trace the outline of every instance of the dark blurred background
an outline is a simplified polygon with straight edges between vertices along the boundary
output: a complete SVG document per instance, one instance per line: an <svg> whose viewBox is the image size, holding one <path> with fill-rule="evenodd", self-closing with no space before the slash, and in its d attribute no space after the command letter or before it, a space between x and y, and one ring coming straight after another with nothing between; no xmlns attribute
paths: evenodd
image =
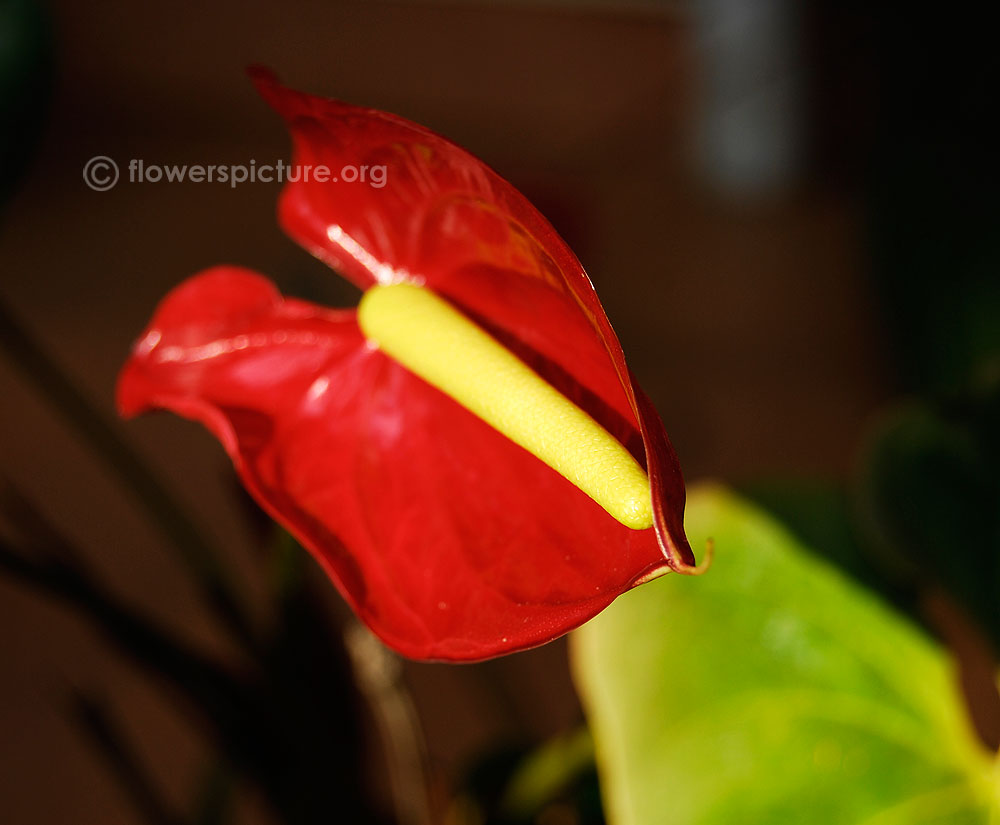
<svg viewBox="0 0 1000 825"><path fill-rule="evenodd" d="M269 65L293 87L399 113L466 145L526 193L562 232L588 269L642 385L657 404L689 479L849 478L871 414L901 393L958 383L959 348L995 347L998 244L989 107L996 99L993 47L969 3L899 14L860 3L709 0L702 2L257 2L131 4L102 0L37 4L0 1L0 54L34 80L30 100L15 100L4 128L6 202L0 213L0 298L92 404L112 418L115 374L158 300L184 277L217 262L244 264L274 278L285 291L332 303L351 304L354 293L282 235L273 217L278 185L120 184L103 194L85 187L80 170L95 155L160 164L271 163L290 154L284 127L254 93L242 72L251 62ZM0 577L0 817L6 824L142 821L74 718L68 697L78 690L112 699L126 736L168 798L182 807L211 759L200 724L70 609L13 580ZM228 662L236 655L130 491L8 358L0 358L2 472L83 555L108 588L199 649ZM435 794L444 799L475 758L501 744L538 741L575 725L579 712L560 643L476 667L404 664L404 680L424 730ZM163 414L116 426L219 548L247 593L255 623L268 622L268 566L259 553L259 530L219 445L198 427ZM276 821L251 786L239 787L235 822ZM318 583L334 622L341 615L333 587ZM946 336L956 329L976 330L965 344ZM926 332L929 305L943 332ZM362 756L379 773L379 754ZM30 101L46 102L36 120Z"/></svg>

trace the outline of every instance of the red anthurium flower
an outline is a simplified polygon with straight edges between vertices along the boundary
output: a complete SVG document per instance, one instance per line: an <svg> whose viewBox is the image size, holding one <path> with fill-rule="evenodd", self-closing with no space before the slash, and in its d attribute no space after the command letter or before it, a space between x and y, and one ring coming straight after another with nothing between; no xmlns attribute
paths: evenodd
<svg viewBox="0 0 1000 825"><path fill-rule="evenodd" d="M279 219L290 236L366 290L359 310L332 310L282 296L265 277L235 267L218 267L195 276L166 296L119 377L118 404L125 416L160 407L202 422L220 439L253 496L313 553L363 620L390 646L413 659L478 660L545 643L585 621L635 584L669 570L697 570L682 528L684 489L680 469L657 414L628 371L618 340L580 263L550 225L521 194L477 159L442 137L398 117L288 90L264 70L252 73L261 94L285 119L293 135L296 180L287 184L280 199ZM350 171L337 183L306 174L319 168Z"/></svg>

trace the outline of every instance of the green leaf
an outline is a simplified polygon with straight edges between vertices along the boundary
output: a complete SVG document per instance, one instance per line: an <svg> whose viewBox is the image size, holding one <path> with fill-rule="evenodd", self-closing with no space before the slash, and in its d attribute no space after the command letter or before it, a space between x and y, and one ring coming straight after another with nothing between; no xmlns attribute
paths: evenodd
<svg viewBox="0 0 1000 825"><path fill-rule="evenodd" d="M985 396L957 406L915 401L888 414L868 439L855 495L862 531L874 557L899 578L907 578L919 584L946 588L983 626L1000 644L1000 486L995 467L1000 454L996 446L1000 421L990 404L996 404L995 398Z"/></svg>
<svg viewBox="0 0 1000 825"><path fill-rule="evenodd" d="M593 743L589 730L583 726L576 730L555 738L536 750L523 760L509 779L500 804L501 811L514 820L530 822L534 814L541 810L588 771L593 771Z"/></svg>
<svg viewBox="0 0 1000 825"><path fill-rule="evenodd" d="M1000 779L992 756L974 740L958 695L952 666L943 651L919 630L830 566L807 552L779 524L724 489L709 486L691 494L687 518L688 534L696 546L713 536L717 547L715 566L703 577L670 575L633 590L573 635L574 673L592 726L608 819L614 825L908 825L932 823L963 825L1000 821Z"/></svg>

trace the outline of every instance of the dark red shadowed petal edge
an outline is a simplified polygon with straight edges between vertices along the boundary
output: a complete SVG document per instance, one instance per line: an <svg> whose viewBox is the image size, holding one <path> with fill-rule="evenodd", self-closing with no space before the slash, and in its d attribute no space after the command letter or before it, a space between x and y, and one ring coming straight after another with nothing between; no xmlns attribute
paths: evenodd
<svg viewBox="0 0 1000 825"><path fill-rule="evenodd" d="M498 316L503 308L497 303L477 306L473 303L499 267L507 278L522 275L568 296L600 341L641 434L652 492L655 534L668 568L680 573L699 574L706 566L697 564L683 529L685 490L679 463L655 407L633 380L618 339L582 265L548 221L513 186L461 147L421 126L393 115L287 89L267 68L254 67L248 71L259 93L285 120L293 136L293 168L322 163L336 173L343 165L388 164L396 186L375 190L368 186L323 186L300 179L285 185L279 203L279 220L289 236L363 288L395 276L416 273L423 283L473 313L487 317L523 341L534 333L515 318ZM483 241L472 229L448 237L445 251L427 252L428 227L439 212L460 209L462 218L500 220L512 232L497 243L509 245L513 232L528 245L523 258L498 265L499 253ZM532 340L545 357L557 357L558 330L545 350L544 341ZM585 387L589 378L578 372L574 377Z"/></svg>

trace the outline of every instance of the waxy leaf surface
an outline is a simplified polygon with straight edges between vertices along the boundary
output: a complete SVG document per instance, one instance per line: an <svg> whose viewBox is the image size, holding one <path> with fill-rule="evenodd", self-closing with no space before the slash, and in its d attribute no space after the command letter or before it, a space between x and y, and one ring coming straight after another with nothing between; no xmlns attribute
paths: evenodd
<svg viewBox="0 0 1000 825"><path fill-rule="evenodd" d="M695 542L713 536L717 553L711 574L699 580L667 576L629 594L572 636L575 673L595 739L606 808L612 825L784 825L801 822L816 825L979 825L998 821L1000 794L995 758L974 740L963 709L952 664L938 645L871 595L801 547L791 535L762 512L720 488L706 487L691 493L686 524Z"/></svg>

